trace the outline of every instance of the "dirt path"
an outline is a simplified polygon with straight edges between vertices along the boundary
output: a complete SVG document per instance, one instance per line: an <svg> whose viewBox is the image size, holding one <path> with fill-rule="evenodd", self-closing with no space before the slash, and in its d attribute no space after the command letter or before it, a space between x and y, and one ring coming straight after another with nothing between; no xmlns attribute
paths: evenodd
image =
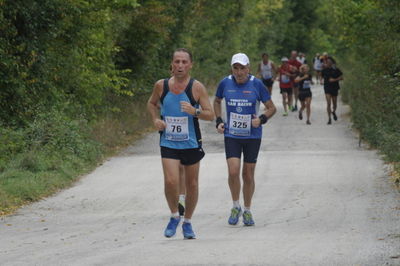
<svg viewBox="0 0 400 266"><path fill-rule="evenodd" d="M92 173L80 180L75 186L52 197L21 209L16 215L0 218L0 265L250 265L400 265L400 195L391 185L383 163L376 152L358 146L358 138L352 133L349 119L348 108L340 104L338 111L339 119L330 126L326 125L325 102L321 86L314 86L312 125L308 126L293 113L286 117L282 117L281 98L275 86L273 98L278 108L277 114L266 126L256 172L256 191L253 204L253 211L256 227L228 226L227 221L231 204L227 181L227 173L223 147L223 137L215 133L214 123L202 123L204 144L207 155L202 162L200 177L200 198L192 223L199 239L191 241L183 241L181 231L172 239L163 238L163 232L169 214L163 193L162 172L158 147L158 137L155 133L149 135L117 157L112 158Z"/></svg>

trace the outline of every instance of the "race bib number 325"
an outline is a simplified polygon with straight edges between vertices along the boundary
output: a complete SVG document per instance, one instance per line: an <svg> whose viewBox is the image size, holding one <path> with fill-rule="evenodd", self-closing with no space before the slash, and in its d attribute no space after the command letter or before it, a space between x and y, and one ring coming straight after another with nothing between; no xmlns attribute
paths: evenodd
<svg viewBox="0 0 400 266"><path fill-rule="evenodd" d="M189 117L176 117L166 116L165 118L166 126L165 133L165 137L167 140L174 141L184 141L189 140L188 118Z"/></svg>
<svg viewBox="0 0 400 266"><path fill-rule="evenodd" d="M243 115L231 112L230 114L229 131L230 134L238 136L250 136L251 132L251 116L250 114L246 115Z"/></svg>

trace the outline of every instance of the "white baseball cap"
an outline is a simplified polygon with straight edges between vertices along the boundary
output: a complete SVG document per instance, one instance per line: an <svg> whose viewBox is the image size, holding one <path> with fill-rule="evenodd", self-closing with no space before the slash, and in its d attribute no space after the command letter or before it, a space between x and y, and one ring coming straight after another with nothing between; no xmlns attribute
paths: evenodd
<svg viewBox="0 0 400 266"><path fill-rule="evenodd" d="M235 65L233 64L238 63L245 66L250 64L250 63L249 59L246 54L242 53L237 53L232 56L231 65Z"/></svg>
<svg viewBox="0 0 400 266"><path fill-rule="evenodd" d="M287 57L282 57L281 61L283 62L288 61L289 61Z"/></svg>

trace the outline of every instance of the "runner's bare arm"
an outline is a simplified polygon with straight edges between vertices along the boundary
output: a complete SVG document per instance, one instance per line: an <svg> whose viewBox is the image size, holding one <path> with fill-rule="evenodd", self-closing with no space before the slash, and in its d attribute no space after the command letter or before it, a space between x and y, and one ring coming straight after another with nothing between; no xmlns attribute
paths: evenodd
<svg viewBox="0 0 400 266"><path fill-rule="evenodd" d="M214 118L214 112L213 112L207 91L203 84L198 81L195 81L193 85L193 96L195 100L199 103L201 107L201 111L199 115L197 116L199 119L212 121ZM196 115L196 108L194 108L191 104L184 102L182 102L182 110L192 115Z"/></svg>
<svg viewBox="0 0 400 266"><path fill-rule="evenodd" d="M256 75L257 77L261 77L261 63L259 63L258 66Z"/></svg>
<svg viewBox="0 0 400 266"><path fill-rule="evenodd" d="M281 72L281 68L280 65L277 69L275 79L277 81L279 81L280 76Z"/></svg>
<svg viewBox="0 0 400 266"><path fill-rule="evenodd" d="M342 75L337 78L329 78L329 82L336 82L342 80L343 80L343 76Z"/></svg>
<svg viewBox="0 0 400 266"><path fill-rule="evenodd" d="M265 112L262 114L265 115L268 120L276 113L276 108L272 100L268 100L268 101L263 103L265 107ZM252 119L252 126L256 128L260 126L261 124L261 120L259 117L257 118Z"/></svg>
<svg viewBox="0 0 400 266"><path fill-rule="evenodd" d="M160 119L159 112L159 103L163 88L163 80L160 80L156 82L154 86L153 91L147 103L147 109L150 114L152 118L153 123L157 130L163 130L166 126L165 122Z"/></svg>
<svg viewBox="0 0 400 266"><path fill-rule="evenodd" d="M221 118L222 115L222 109L221 105L222 103L222 99L218 97L215 97L214 100L213 104L215 115L217 119L217 130L220 134L224 133L224 124L222 121L218 121L218 118ZM221 120L223 119L219 119Z"/></svg>
<svg viewBox="0 0 400 266"><path fill-rule="evenodd" d="M297 83L307 78L308 78L308 74L304 75L303 77L297 76L294 81Z"/></svg>
<svg viewBox="0 0 400 266"><path fill-rule="evenodd" d="M341 75L337 78L331 78L330 77L329 82L336 82L342 80L343 80L343 75Z"/></svg>
<svg viewBox="0 0 400 266"><path fill-rule="evenodd" d="M273 80L275 80L276 79L278 74L278 70L274 63L271 62L271 66L273 71Z"/></svg>

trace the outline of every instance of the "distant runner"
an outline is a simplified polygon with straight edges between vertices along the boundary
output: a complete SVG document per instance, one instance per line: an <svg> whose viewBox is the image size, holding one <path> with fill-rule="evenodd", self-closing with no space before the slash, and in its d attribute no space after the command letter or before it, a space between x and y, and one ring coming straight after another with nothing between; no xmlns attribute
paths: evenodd
<svg viewBox="0 0 400 266"><path fill-rule="evenodd" d="M306 108L307 118L306 124L311 125L310 119L311 109L311 103L312 97L311 86L313 83L311 74L309 73L309 69L308 65L303 64L300 68L300 73L298 77L294 80L299 84L299 99L301 103L301 107L299 111L299 119L302 120L303 118L303 112Z"/></svg>
<svg viewBox="0 0 400 266"><path fill-rule="evenodd" d="M282 102L284 110L283 116L288 116L288 109L292 111L292 103L293 99L292 97L293 89L292 80L295 76L296 75L291 72L291 68L288 62L288 58L284 57L281 60L282 64L278 69L278 75L277 79L279 80L280 92L282 96Z"/></svg>
<svg viewBox="0 0 400 266"><path fill-rule="evenodd" d="M319 53L317 53L315 57L313 59L313 67L315 72L316 78L316 84L322 84L322 77L321 73L323 64Z"/></svg>
<svg viewBox="0 0 400 266"><path fill-rule="evenodd" d="M293 74L291 78L293 91L294 101L294 107L291 111L293 112L298 110L297 106L298 98L298 94L299 90L298 85L295 81L294 83L294 78L298 75L300 66L303 64L297 60L297 51L293 50L291 53L290 60L289 58L288 62L291 67L291 71L294 75Z"/></svg>
<svg viewBox="0 0 400 266"><path fill-rule="evenodd" d="M259 63L258 68L257 75L260 76L263 83L268 89L268 90L271 96L272 94L273 83L276 76L277 71L276 66L275 66L273 61L269 60L269 58L268 54L264 53L262 55L262 61Z"/></svg>
<svg viewBox="0 0 400 266"><path fill-rule="evenodd" d="M300 52L298 57L296 58L297 60L298 61L302 64L307 64L307 61L304 53Z"/></svg>
<svg viewBox="0 0 400 266"><path fill-rule="evenodd" d="M322 71L322 75L324 79L324 88L327 104L328 121L327 123L328 125L332 124L331 114L336 122L337 118L336 112L337 106L337 98L340 87L339 82L341 80L343 80L343 74L340 69L336 67L336 61L331 57L326 58L326 67Z"/></svg>

